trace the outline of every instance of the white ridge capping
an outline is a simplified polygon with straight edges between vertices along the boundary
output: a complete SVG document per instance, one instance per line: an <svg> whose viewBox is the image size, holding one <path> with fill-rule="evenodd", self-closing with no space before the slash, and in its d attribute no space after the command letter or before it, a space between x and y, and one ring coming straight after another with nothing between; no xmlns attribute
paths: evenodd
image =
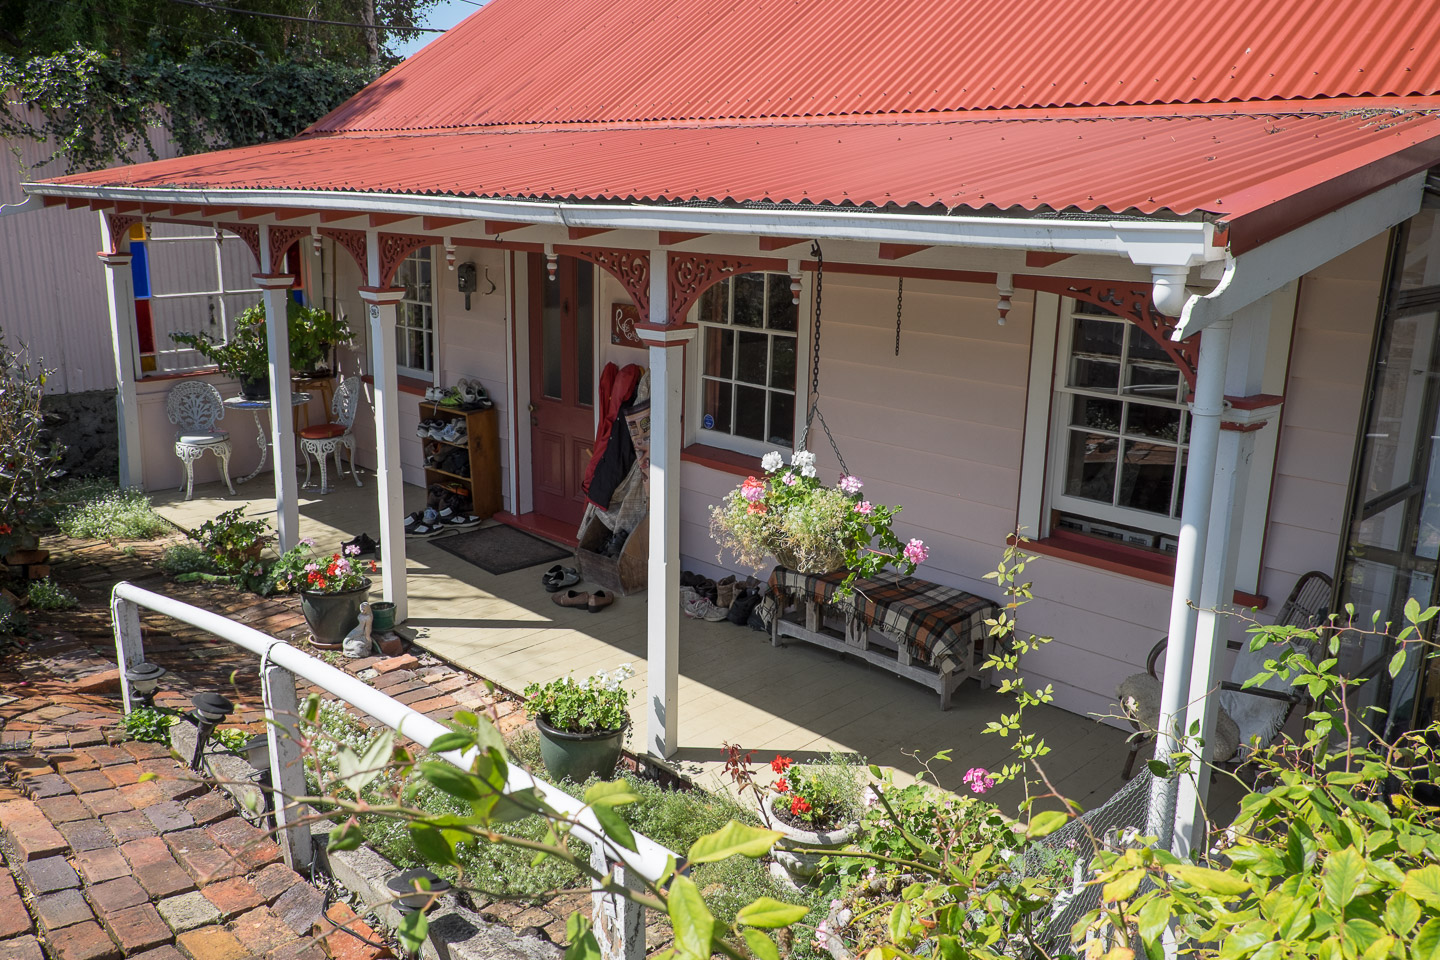
<svg viewBox="0 0 1440 960"><path fill-rule="evenodd" d="M139 605L207 631L252 652L310 682L359 709L380 722L427 748L440 735L451 732L448 728L332 666L255 629L175 599L152 592L126 582L117 583L111 596ZM659 878L680 857L641 834L635 834L636 852L627 851L610 842L593 813L582 802L547 783L537 780L516 765L510 765L507 787L512 792L536 788L549 806L577 821L571 835L593 847L601 845L610 859L623 863L651 882ZM473 748L465 752L449 751L436 755L467 771L476 752Z"/></svg>

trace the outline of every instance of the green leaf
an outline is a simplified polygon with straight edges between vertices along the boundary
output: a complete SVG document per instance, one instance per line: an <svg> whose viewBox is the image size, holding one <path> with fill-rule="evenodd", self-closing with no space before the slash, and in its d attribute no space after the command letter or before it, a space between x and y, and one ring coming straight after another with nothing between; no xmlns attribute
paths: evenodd
<svg viewBox="0 0 1440 960"><path fill-rule="evenodd" d="M908 905L904 903L896 903L892 909L889 920L888 927L891 940L896 944L903 942L907 935L911 922L911 915Z"/></svg>
<svg viewBox="0 0 1440 960"><path fill-rule="evenodd" d="M388 762L392 752L394 735L393 731L386 729L375 737L362 755L357 758L353 752L347 749L342 750L338 758L339 773L346 787L358 796L362 789L378 777Z"/></svg>
<svg viewBox="0 0 1440 960"><path fill-rule="evenodd" d="M569 943L562 960L603 960L603 954L590 922L577 912L571 914L567 920L567 933L566 938Z"/></svg>
<svg viewBox="0 0 1440 960"><path fill-rule="evenodd" d="M758 960L781 960L776 944L768 935L759 930L747 928L741 932L752 955Z"/></svg>
<svg viewBox="0 0 1440 960"><path fill-rule="evenodd" d="M1412 597L1407 599L1404 605L1404 615L1407 622L1413 623L1420 617L1421 611L1418 601Z"/></svg>
<svg viewBox="0 0 1440 960"><path fill-rule="evenodd" d="M432 742L429 749L435 753L441 753L459 750L464 750L474 744L474 738L470 733L448 732L437 737Z"/></svg>
<svg viewBox="0 0 1440 960"><path fill-rule="evenodd" d="M1389 662L1388 668L1389 676L1393 679L1397 677L1403 668L1406 658L1406 651L1403 647L1394 654Z"/></svg>
<svg viewBox="0 0 1440 960"><path fill-rule="evenodd" d="M1025 832L1027 839L1037 839L1047 836L1066 824L1069 818L1064 812L1056 811L1043 811L1033 816Z"/></svg>
<svg viewBox="0 0 1440 960"><path fill-rule="evenodd" d="M417 766L422 777L438 790L458 799L472 803L482 798L482 793L474 776L444 761L426 761Z"/></svg>
<svg viewBox="0 0 1440 960"><path fill-rule="evenodd" d="M418 853L426 862L439 863L454 866L459 864L453 846L439 829L422 823L412 823L409 828L410 835Z"/></svg>
<svg viewBox="0 0 1440 960"><path fill-rule="evenodd" d="M1166 928L1170 914L1169 903L1163 897L1156 897L1146 902L1138 914L1138 929L1141 937L1147 944L1156 941L1162 931Z"/></svg>
<svg viewBox="0 0 1440 960"><path fill-rule="evenodd" d="M403 916L397 929L397 933L404 948L412 955L417 954L425 941L428 930L428 921L423 911L417 910Z"/></svg>
<svg viewBox="0 0 1440 960"><path fill-rule="evenodd" d="M776 928L788 926L804 918L810 912L808 907L787 904L769 897L761 897L741 909L736 917L736 922L750 926L766 928Z"/></svg>
<svg viewBox="0 0 1440 960"><path fill-rule="evenodd" d="M1363 858L1352 848L1347 847L1327 858L1323 872L1322 886L1328 901L1342 909L1354 899L1358 889L1365 876L1365 867Z"/></svg>
<svg viewBox="0 0 1440 960"><path fill-rule="evenodd" d="M681 875L674 878L669 891L667 908L675 936L674 944L679 956L692 960L709 960L712 950L715 922L693 881Z"/></svg>
<svg viewBox="0 0 1440 960"><path fill-rule="evenodd" d="M1440 918L1433 918L1425 923L1414 940L1410 956L1412 960L1440 960Z"/></svg>
<svg viewBox="0 0 1440 960"><path fill-rule="evenodd" d="M352 822L347 822L328 834L327 850L331 852L339 852L357 849L364 841L363 832Z"/></svg>
<svg viewBox="0 0 1440 960"><path fill-rule="evenodd" d="M635 803L639 799L629 784L623 780L607 782L597 782L587 789L584 795L584 801L587 805L596 806L600 805L613 806Z"/></svg>
<svg viewBox="0 0 1440 960"><path fill-rule="evenodd" d="M738 855L754 859L766 855L783 836L780 832L744 825L732 820L719 830L700 837L691 846L687 856L689 863L694 864L719 861Z"/></svg>
<svg viewBox="0 0 1440 960"><path fill-rule="evenodd" d="M1421 918L1421 909L1415 899L1403 893L1395 893L1388 900L1384 914L1385 923L1392 931L1401 936L1407 936Z"/></svg>
<svg viewBox="0 0 1440 960"><path fill-rule="evenodd" d="M609 839L625 849L634 852L637 848L633 833L624 819L612 806L602 804L591 808L605 833Z"/></svg>
<svg viewBox="0 0 1440 960"><path fill-rule="evenodd" d="M1222 896L1237 896L1250 890L1251 886L1249 882L1224 872L1186 864L1167 864L1164 868L1165 872L1191 886L1204 891Z"/></svg>
<svg viewBox="0 0 1440 960"><path fill-rule="evenodd" d="M1423 868L1407 871L1405 881L1401 888L1403 892L1420 901L1432 904L1440 904L1440 865L1431 864Z"/></svg>

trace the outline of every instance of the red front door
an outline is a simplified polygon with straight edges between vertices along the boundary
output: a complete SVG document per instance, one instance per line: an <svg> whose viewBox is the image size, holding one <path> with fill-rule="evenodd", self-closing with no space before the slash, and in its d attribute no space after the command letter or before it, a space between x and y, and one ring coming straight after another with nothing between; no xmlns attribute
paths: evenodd
<svg viewBox="0 0 1440 960"><path fill-rule="evenodd" d="M591 263L560 256L555 279L548 278L543 257L530 257L530 412L534 511L577 526L587 502L580 486L594 446L594 275Z"/></svg>

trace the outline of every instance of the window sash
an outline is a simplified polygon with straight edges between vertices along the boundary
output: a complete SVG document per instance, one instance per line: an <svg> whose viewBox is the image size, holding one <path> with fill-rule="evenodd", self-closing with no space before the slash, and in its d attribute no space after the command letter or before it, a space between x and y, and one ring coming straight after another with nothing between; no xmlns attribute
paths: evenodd
<svg viewBox="0 0 1440 960"><path fill-rule="evenodd" d="M397 269L393 283L406 289L406 293L397 304L396 337L396 362L398 372L424 379L433 375L436 361L435 315L434 294L435 270L431 247L423 247L409 254Z"/></svg>

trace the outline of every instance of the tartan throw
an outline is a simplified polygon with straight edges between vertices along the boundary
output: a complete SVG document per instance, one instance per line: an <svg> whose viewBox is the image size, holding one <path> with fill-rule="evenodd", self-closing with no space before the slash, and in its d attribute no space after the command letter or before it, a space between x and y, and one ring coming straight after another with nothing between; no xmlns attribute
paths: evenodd
<svg viewBox="0 0 1440 960"><path fill-rule="evenodd" d="M837 599L835 595L848 574L843 570L825 574L804 574L778 566L769 578L773 592L792 600L811 600L833 608L848 617L856 613L863 624L907 640L912 657L934 665L949 655L966 662L964 656L982 650L989 630L984 621L997 615L999 608L993 601L953 588L887 572L873 578L856 578L849 598Z"/></svg>

